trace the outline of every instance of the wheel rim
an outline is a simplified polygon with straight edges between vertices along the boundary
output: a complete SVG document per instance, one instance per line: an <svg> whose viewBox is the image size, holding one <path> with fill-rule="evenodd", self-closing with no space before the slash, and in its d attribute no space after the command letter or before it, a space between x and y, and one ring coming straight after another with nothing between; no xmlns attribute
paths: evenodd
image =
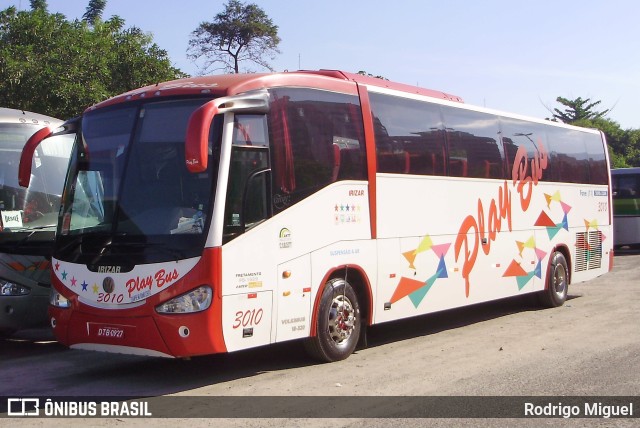
<svg viewBox="0 0 640 428"><path fill-rule="evenodd" d="M336 345L343 345L347 343L353 332L356 322L356 317L355 310L350 300L345 295L338 295L333 298L330 308L329 313L328 325L329 335Z"/></svg>
<svg viewBox="0 0 640 428"><path fill-rule="evenodd" d="M556 294L561 297L566 293L567 287L567 278L565 266L561 264L557 264L554 271L553 284L553 289Z"/></svg>

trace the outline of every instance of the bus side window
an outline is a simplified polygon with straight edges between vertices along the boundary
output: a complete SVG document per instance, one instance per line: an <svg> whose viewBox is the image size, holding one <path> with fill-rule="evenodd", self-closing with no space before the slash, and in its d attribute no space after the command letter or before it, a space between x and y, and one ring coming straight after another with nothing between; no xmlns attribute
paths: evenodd
<svg viewBox="0 0 640 428"><path fill-rule="evenodd" d="M547 141L547 136L546 127L542 125L531 123L516 119L500 117L500 122L502 137L502 142L507 159L507 178L511 179L518 149L522 147L526 152L529 161L540 156L540 153L543 148L548 152L549 148ZM552 180L556 169L552 162L547 162L547 166L542 173L542 181L548 181ZM515 168L519 168L518 164Z"/></svg>
<svg viewBox="0 0 640 428"><path fill-rule="evenodd" d="M223 240L226 242L243 233L247 229L269 217L269 207L266 201L267 196L266 192L269 175L268 151L267 147L233 146L232 149L225 209Z"/></svg>
<svg viewBox="0 0 640 428"><path fill-rule="evenodd" d="M449 164L449 175L463 177L488 178L499 179L505 177L504 164L504 150L500 141L500 128L497 116L486 113L444 107L442 108L447 140Z"/></svg>
<svg viewBox="0 0 640 428"><path fill-rule="evenodd" d="M600 135L594 134L588 134L584 136L588 159L590 182L592 184L608 184L608 176L607 163L605 155L605 149Z"/></svg>
<svg viewBox="0 0 640 428"><path fill-rule="evenodd" d="M358 97L318 90L294 88L278 88L273 90L269 118L269 135L273 183L272 197L274 210L278 213L337 180L366 178L366 162L362 120Z"/></svg>
<svg viewBox="0 0 640 428"><path fill-rule="evenodd" d="M614 187L613 192L613 196L617 198L636 198L638 195L638 190L637 175L627 175L629 176L620 175L614 179L613 183Z"/></svg>
<svg viewBox="0 0 640 428"><path fill-rule="evenodd" d="M551 155L550 162L554 168L551 180L556 181L572 183L590 183L589 166L587 150L585 142L583 138L582 132L565 129L555 128L550 128L547 132L548 148Z"/></svg>
<svg viewBox="0 0 640 428"><path fill-rule="evenodd" d="M424 175L445 175L444 161L445 157L444 130L439 106L423 102L387 95L379 94L371 92L370 96L374 126L374 134L376 147L377 167L377 172Z"/></svg>

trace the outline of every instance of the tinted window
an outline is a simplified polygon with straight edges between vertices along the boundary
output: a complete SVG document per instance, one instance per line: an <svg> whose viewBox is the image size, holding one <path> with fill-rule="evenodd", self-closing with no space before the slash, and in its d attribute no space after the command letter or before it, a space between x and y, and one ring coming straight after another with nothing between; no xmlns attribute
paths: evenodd
<svg viewBox="0 0 640 428"><path fill-rule="evenodd" d="M370 99L374 125L377 162L377 168L378 172L441 175L445 175L445 161L444 132L439 106L432 104L385 95L370 93Z"/></svg>
<svg viewBox="0 0 640 428"><path fill-rule="evenodd" d="M609 178L608 176L607 163L604 150L605 149L600 135L590 134L585 134L584 137L588 159L589 166L590 184L607 184Z"/></svg>
<svg viewBox="0 0 640 428"><path fill-rule="evenodd" d="M318 90L285 88L272 90L271 107L269 117L269 135L272 149L273 193L274 207L279 210L299 201L312 193L337 180L350 179L366 179L365 149L361 111L358 97Z"/></svg>
<svg viewBox="0 0 640 428"><path fill-rule="evenodd" d="M624 175L615 175L612 177L613 193L613 198L616 199L636 198L640 197L640 174L632 174Z"/></svg>
<svg viewBox="0 0 640 428"><path fill-rule="evenodd" d="M0 214L0 233L7 233L26 230L31 228L35 230L44 230L45 226L54 225L57 221L58 212L64 180L69 162L69 158L74 139L73 135L57 136L45 139L35 150L31 164L31 175L28 189L21 187L18 183L18 170L22 149L28 138L40 128L26 124L0 124Z"/></svg>
<svg viewBox="0 0 640 428"><path fill-rule="evenodd" d="M269 216L268 210L265 205L264 192L260 193L257 191L265 189L264 185L261 187L252 183L256 176L264 179L266 174L259 174L268 168L268 151L266 147L259 147L244 145L236 145L239 141L234 140L234 145L232 150L225 210L224 234L223 238L225 242L242 233L253 224L265 219Z"/></svg>
<svg viewBox="0 0 640 428"><path fill-rule="evenodd" d="M507 159L507 177L511 177L515 158L518 148L523 147L526 151L528 160L539 159L541 150L548 153L548 147L547 145L545 127L542 125L521 120L501 117L500 119L501 127L502 139ZM549 179L554 164L547 162L547 166L542 173L542 180Z"/></svg>
<svg viewBox="0 0 640 428"><path fill-rule="evenodd" d="M549 179L553 181L576 183L589 183L589 164L587 158L586 148L582 132L562 128L550 127L547 130L547 136L550 154L550 162L553 166L552 172Z"/></svg>
<svg viewBox="0 0 640 428"><path fill-rule="evenodd" d="M442 108L447 139L449 160L448 165L449 176L488 178L501 178L505 176L503 169L504 163L502 150L499 140L499 123L497 117L489 114L452 108L443 106Z"/></svg>

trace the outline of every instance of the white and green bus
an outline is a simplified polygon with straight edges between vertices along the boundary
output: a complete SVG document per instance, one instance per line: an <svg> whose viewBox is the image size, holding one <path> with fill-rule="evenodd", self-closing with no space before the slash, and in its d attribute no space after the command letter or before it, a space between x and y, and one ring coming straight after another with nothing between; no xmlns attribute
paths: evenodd
<svg viewBox="0 0 640 428"><path fill-rule="evenodd" d="M48 325L47 312L50 287L50 262L62 190L73 142L68 136L54 137L45 140L35 149L33 158L30 163L29 184L26 188L19 185L18 174L21 152L32 134L38 132L42 135L50 134L52 130L62 124L60 120L39 114L6 108L0 108L0 336L8 336L19 330Z"/></svg>
<svg viewBox="0 0 640 428"><path fill-rule="evenodd" d="M630 246L632 248L640 248L640 167L631 168L613 169L611 172L612 176L613 198L614 228L614 243L616 247Z"/></svg>

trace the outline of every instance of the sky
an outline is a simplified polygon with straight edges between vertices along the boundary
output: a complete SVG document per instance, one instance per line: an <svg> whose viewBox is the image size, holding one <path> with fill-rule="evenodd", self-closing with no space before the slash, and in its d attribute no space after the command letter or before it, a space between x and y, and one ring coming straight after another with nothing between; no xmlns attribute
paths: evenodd
<svg viewBox="0 0 640 428"><path fill-rule="evenodd" d="M594 110L612 109L607 117L617 122L625 129L640 129L640 2L636 0L539 0L523 2L514 0L322 0L243 0L259 5L278 28L280 54L270 63L276 71L304 69L337 69L352 72L365 71L394 81L442 91L459 96L467 103L538 118L551 117L553 108L565 109L555 99L560 96L571 100L580 97L602 102ZM186 54L191 33L203 22L211 22L224 8L224 0L108 0L102 19L117 15L124 19L126 27L135 26L152 35L154 42L167 51L174 66L191 75L202 74L198 64L188 59ZM49 13L63 13L69 19L81 19L90 0L48 0ZM30 10L30 0L0 0L0 11L12 5L21 10Z"/></svg>

